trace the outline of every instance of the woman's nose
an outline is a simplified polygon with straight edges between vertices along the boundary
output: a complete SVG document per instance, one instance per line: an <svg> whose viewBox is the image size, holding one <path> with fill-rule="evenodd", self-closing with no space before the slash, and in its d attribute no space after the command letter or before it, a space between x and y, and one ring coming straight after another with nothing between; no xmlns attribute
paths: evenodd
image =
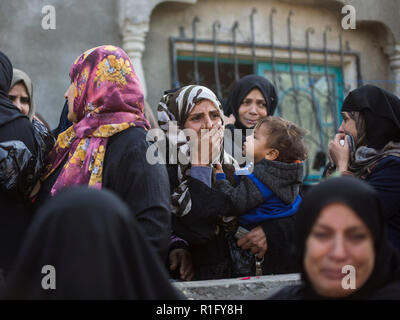
<svg viewBox="0 0 400 320"><path fill-rule="evenodd" d="M249 110L249 113L253 115L257 115L258 114L257 111L257 105L254 103L252 103Z"/></svg>
<svg viewBox="0 0 400 320"><path fill-rule="evenodd" d="M343 120L339 128L338 129L338 133L345 133L344 129Z"/></svg>
<svg viewBox="0 0 400 320"><path fill-rule="evenodd" d="M344 238L340 236L336 236L334 240L333 246L330 253L331 258L335 259L333 260L341 261L346 259L346 251L345 247Z"/></svg>
<svg viewBox="0 0 400 320"><path fill-rule="evenodd" d="M211 129L213 125L213 123L210 117L206 117L205 120L205 125L206 129Z"/></svg>

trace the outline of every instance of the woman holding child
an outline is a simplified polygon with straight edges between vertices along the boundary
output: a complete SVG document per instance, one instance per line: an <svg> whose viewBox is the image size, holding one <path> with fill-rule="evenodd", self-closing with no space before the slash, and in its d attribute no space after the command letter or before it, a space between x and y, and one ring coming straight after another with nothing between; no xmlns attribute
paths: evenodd
<svg viewBox="0 0 400 320"><path fill-rule="evenodd" d="M294 271L290 265L289 249L291 245L295 213L299 200L298 192L302 179L303 161L306 155L303 138L305 132L293 124L278 118L260 123L255 132L248 140L248 144L252 145L256 163L253 178L243 177L235 189L235 176L231 157L223 151L222 145L223 115L221 106L215 95L208 88L193 85L184 87L175 92L165 94L158 107L159 126L166 134L169 145L176 144L180 159L186 159L187 163L167 164L171 189L172 228L175 235L187 241L193 260L195 280L225 278L250 274L237 274L234 269L235 263L230 256L232 237L237 231L238 216L240 224L252 230L236 243L244 250L249 249L261 259L267 251L263 273L282 273ZM192 129L198 137L198 146L193 146L187 136L187 129ZM208 158L205 162L200 159L201 144L206 151ZM285 145L278 144L285 133L288 137ZM295 144L299 152L290 157ZM260 226L261 222L265 222L267 232ZM204 137L200 136L202 128L206 129ZM269 141L269 135L274 138ZM261 215L261 220L256 216Z"/></svg>
<svg viewBox="0 0 400 320"><path fill-rule="evenodd" d="M307 150L304 140L305 130L290 122L278 117L271 116L259 121L254 128L253 134L246 139L246 155L254 158L254 167L253 172L238 177L236 186L232 186L227 180L221 169L219 167L215 188L229 197L230 201L229 212L238 217L239 225L247 230L251 230L248 235L239 240L238 244L243 250L250 249L252 254L256 254L258 259L264 260L262 267L262 274L290 273L296 271L292 263L290 245L293 241L295 216L301 201L299 191L303 178L303 161L307 156ZM258 236L261 240L259 246L254 246L252 239ZM260 249L264 241L266 248L265 256Z"/></svg>

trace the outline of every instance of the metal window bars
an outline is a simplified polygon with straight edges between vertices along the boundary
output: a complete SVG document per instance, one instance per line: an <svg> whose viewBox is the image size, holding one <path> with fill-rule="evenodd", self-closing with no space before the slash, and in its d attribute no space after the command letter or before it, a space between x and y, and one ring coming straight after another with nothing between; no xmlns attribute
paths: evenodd
<svg viewBox="0 0 400 320"><path fill-rule="evenodd" d="M271 9L269 15L269 35L270 43L257 43L255 37L255 29L254 18L257 12L254 7L249 15L250 25L250 40L242 42L237 41L237 35L240 30L238 21L234 21L233 25L230 29L232 40L218 40L218 34L222 25L220 21L215 21L212 26L212 39L199 39L197 35L197 26L200 20L196 15L192 22L192 38L186 37L182 26L179 37L169 37L171 65L172 69L171 78L173 86L179 87L177 43L192 44L193 72L193 78L196 84L200 84L199 59L198 45L207 45L212 47L213 68L216 92L217 96L222 99L222 95L219 66L219 47L227 47L232 49L233 55L233 69L235 82L239 79L239 61L238 48L249 49L252 66L252 70L255 75L258 71L258 64L262 61L270 62L272 81L281 97L283 90L280 85L280 75L278 68L282 58L277 63L277 52L287 52L288 58L285 64L289 66L290 82L291 88L284 91L290 95L294 105L295 122L303 126L299 100L304 94L304 90L300 88L296 80L295 64L293 56L293 52L304 52L306 57L307 99L314 114L315 124L319 138L311 137L319 150L326 150L326 142L324 138L322 117L321 110L318 106L317 95L321 93L315 88L315 76L311 59L313 54L323 55L323 63L318 64L323 68L323 72L326 89L325 99L330 111L334 129L338 129L338 114L337 105L338 99L336 86L340 88L345 94L348 90L345 84L343 75L336 84L329 76L329 55L339 55L339 67L343 74L345 56L350 56L354 58L357 76L357 86L361 86L362 82L359 53L351 50L348 43L344 49L341 31L338 36L338 49L328 49L328 32L332 32L332 28L328 25L323 32L323 39L322 48L310 47L310 35L315 34L315 29L311 27L305 28L305 47L293 46L292 35L292 19L295 14L291 9L287 17L287 45L276 45L275 40L274 17L277 13L276 8ZM256 49L269 50L271 57L258 59ZM278 115L282 116L283 112L280 98L277 110ZM308 162L307 171L311 171Z"/></svg>
<svg viewBox="0 0 400 320"><path fill-rule="evenodd" d="M221 23L218 20L213 23L213 39L199 39L197 36L197 24L201 21L196 15L192 22L192 39L185 36L184 28L181 27L180 37L170 37L170 47L172 71L172 84L179 84L177 68L176 43L193 43L193 62L194 78L197 84L199 80L198 59L198 53L197 44L209 44L213 45L213 54L216 66L215 71L215 80L217 87L220 86L218 76L218 54L217 50L218 46L231 46L233 49L235 80L239 77L237 65L238 61L237 47L249 47L251 50L251 57L253 64L253 73L257 73L257 63L256 48L269 49L271 53L270 59L272 64L273 76L272 80L276 85L276 50L287 50L290 55L289 62L291 69L293 65L292 55L293 51L302 51L307 52L307 59L313 53L323 53L324 55L326 70L327 68L328 54L339 54L341 58L341 64L343 69L344 59L344 55L351 55L356 58L357 76L357 83L359 87L362 83L360 68L359 53L352 51L348 48L344 51L342 41L342 35L339 33L339 50L327 49L326 33L331 30L331 26L327 26L323 34L324 38L323 48L310 48L308 40L305 47L292 46L292 41L291 18L295 12L290 11L287 18L288 30L288 46L275 45L274 38L273 17L278 11L274 8L271 9L269 17L270 31L270 44L264 44L256 43L255 39L254 22L254 16L258 11L254 8L250 15L250 32L251 36L249 42L237 42L236 37L237 31L239 27L239 22L235 20L232 30L232 41L220 40L217 39L218 31L221 27ZM305 38L309 37L306 28Z"/></svg>

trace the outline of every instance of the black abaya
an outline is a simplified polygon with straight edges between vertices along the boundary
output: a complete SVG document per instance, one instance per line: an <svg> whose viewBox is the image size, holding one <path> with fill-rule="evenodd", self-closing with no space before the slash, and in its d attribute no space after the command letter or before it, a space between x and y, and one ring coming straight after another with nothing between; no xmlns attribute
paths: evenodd
<svg viewBox="0 0 400 320"><path fill-rule="evenodd" d="M85 187L73 187L63 190L45 204L36 215L29 230L15 268L15 272L11 276L5 294L5 299L177 299L182 298L168 281L167 274L161 261L154 253L142 232L140 226L125 204L111 191L90 189ZM56 273L55 289L43 290L42 281L46 274L42 274L42 268L47 265L54 266Z"/></svg>

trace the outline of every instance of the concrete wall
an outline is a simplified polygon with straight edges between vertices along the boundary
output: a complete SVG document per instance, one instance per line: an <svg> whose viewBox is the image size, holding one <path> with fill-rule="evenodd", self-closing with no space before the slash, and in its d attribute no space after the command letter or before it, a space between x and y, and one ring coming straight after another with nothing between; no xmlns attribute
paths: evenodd
<svg viewBox="0 0 400 320"><path fill-rule="evenodd" d="M142 57L150 105L155 108L164 90L171 87L170 74L170 58L168 39L171 35L178 36L180 26L185 27L187 36L191 36L191 23L194 16L199 16L198 33L201 38L212 38L212 24L217 18L222 22L219 38L231 39L230 29L235 19L241 23L237 41L249 40L250 35L249 14L254 6L258 11L255 16L256 42L269 43L269 26L268 19L270 10L273 6L279 11L275 16L276 43L286 45L287 41L286 21L288 12L291 8L295 13L292 19L293 31L293 44L303 46L305 29L312 25L317 31L311 38L311 47L322 47L322 32L328 23L332 28L332 32L328 33L329 48L337 48L337 40L342 15L339 11L343 3L349 3L356 7L358 19L380 20L378 22L362 21L357 25L357 30L344 31L344 40L349 42L352 50L360 52L362 76L366 82L378 84L390 90L391 88L386 82L390 77L387 57L383 52L383 47L400 39L400 26L397 22L400 4L395 0L376 1L372 0L257 0L197 0L195 4L188 3L164 2L155 7L150 17L150 29L146 38L146 49ZM33 80L37 110L44 116L53 127L57 124L60 111L64 101L63 95L69 83L68 71L75 58L86 49L103 44L122 45L118 21L117 0L49 0L45 2L38 0L0 0L0 49L8 55L15 66L27 72ZM56 30L43 30L41 26L43 15L41 11L45 4L53 5L56 10ZM140 10L147 0L130 0L138 4L130 7ZM152 0L153 4L160 0Z"/></svg>
<svg viewBox="0 0 400 320"><path fill-rule="evenodd" d="M115 1L105 0L50 0L46 1L38 0L0 0L0 50L7 54L15 67L23 70L33 79L35 100L37 111L43 115L53 128L58 124L58 120L64 101L64 93L69 85L69 68L76 57L89 48L104 44L121 45ZM47 4L55 6L56 12L56 30L44 30L41 25L42 19L45 15L41 13L42 7Z"/></svg>
<svg viewBox="0 0 400 320"><path fill-rule="evenodd" d="M353 5L356 10L357 15L357 19L361 21L378 21L383 24L390 34L390 44L393 44L395 42L400 42L400 25L398 20L400 12L400 2L397 0L378 0L380 1L372 0L343 0L342 2L346 4Z"/></svg>
<svg viewBox="0 0 400 320"><path fill-rule="evenodd" d="M322 33L327 25L332 26L332 32L328 33L328 48L338 49L338 34L342 30L344 42L348 41L352 50L360 52L361 56L361 67L362 75L366 83L374 83L380 86L390 89L386 82L389 76L388 60L383 51L383 47L387 44L387 29L380 23L370 23L357 25L357 29L345 31L341 28L341 20L343 16L340 12L341 5L325 6L330 1L305 1L306 5L298 3L303 1L264 1L250 0L246 1L234 0L199 0L194 5L175 3L162 3L154 9L151 18L150 29L146 41L146 50L143 57L143 65L146 76L148 91L148 100L152 107L156 106L164 90L171 87L170 78L171 71L168 40L169 36L179 36L179 27L183 26L188 37L192 35L192 20L196 15L200 18L200 22L197 26L199 38L212 39L212 23L217 19L221 21L222 28L218 35L219 39L231 40L231 28L235 20L239 21L239 28L238 41L248 41L250 37L250 27L249 16L253 7L258 8L255 17L255 37L257 43L270 43L269 36L269 14L272 7L276 8L278 12L274 17L275 41L277 45L287 45L287 15L291 9L295 14L292 18L292 37L293 45L304 46L305 40L305 31L307 27L315 27L316 33L311 38L311 47L322 48ZM379 6L379 1L374 3Z"/></svg>
<svg viewBox="0 0 400 320"><path fill-rule="evenodd" d="M284 274L282 275L276 275L245 278L202 281L180 282L175 282L173 283L176 288L181 291L186 298L190 300L264 300L285 287L300 284L300 274Z"/></svg>

